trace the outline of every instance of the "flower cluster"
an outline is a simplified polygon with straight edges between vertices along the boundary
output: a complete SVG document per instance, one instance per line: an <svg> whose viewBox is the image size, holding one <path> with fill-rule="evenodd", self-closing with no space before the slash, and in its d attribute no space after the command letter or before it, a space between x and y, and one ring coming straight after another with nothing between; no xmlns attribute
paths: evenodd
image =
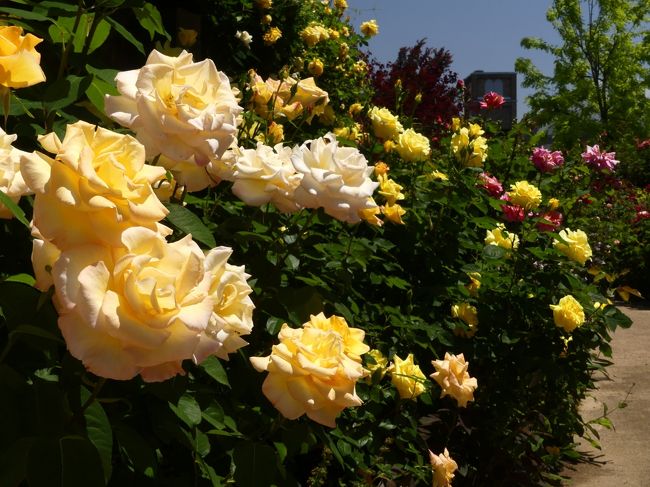
<svg viewBox="0 0 650 487"><path fill-rule="evenodd" d="M453 118L452 125L455 131L452 137L451 142L452 152L457 160L464 166L469 167L481 167L487 158L488 150L487 139L483 137L484 131L478 124L471 123L466 127L462 127L459 118Z"/></svg>
<svg viewBox="0 0 650 487"><path fill-rule="evenodd" d="M159 223L168 212L153 192L152 184L164 178L165 168L145 165L145 149L135 138L80 122L69 125L62 141L53 133L41 138L41 144L54 158L42 153L21 157L21 171L28 186L35 192L33 225L35 236L33 263L38 285L43 291L53 284L59 316L58 323L71 354L83 362L87 369L102 377L125 380L140 374L145 381L161 381L183 372L182 361L189 358L198 363L213 354L223 359L247 343L240 337L251 333L253 304L249 297L251 292L244 269L227 263L232 249L218 246L205 254L189 236L170 244L164 239L172 230ZM74 225L60 226L60 221L73 221Z"/></svg>
<svg viewBox="0 0 650 487"><path fill-rule="evenodd" d="M362 366L360 356L369 351L369 347L363 343L365 332L356 328L350 328L342 317L334 316L326 318L324 314L312 315L302 328L296 329L284 324L278 336L280 343L272 347L271 355L264 357L251 357L251 362L256 370L268 372L262 388L264 394L279 412L288 419L295 419L305 414L315 422L334 428L336 416L347 407L359 406L362 402L355 392L356 381L368 374Z"/></svg>

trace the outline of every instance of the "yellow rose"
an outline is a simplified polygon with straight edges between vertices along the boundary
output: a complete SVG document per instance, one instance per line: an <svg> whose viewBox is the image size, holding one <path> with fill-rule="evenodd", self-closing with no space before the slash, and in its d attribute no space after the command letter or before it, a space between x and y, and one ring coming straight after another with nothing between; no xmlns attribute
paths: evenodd
<svg viewBox="0 0 650 487"><path fill-rule="evenodd" d="M484 134L484 130L482 129L480 125L472 123L469 124L468 132L470 137L473 138L477 138L482 135Z"/></svg>
<svg viewBox="0 0 650 487"><path fill-rule="evenodd" d="M447 174L437 170L435 170L431 173L431 177L435 180L448 181L449 178L448 178Z"/></svg>
<svg viewBox="0 0 650 487"><path fill-rule="evenodd" d="M360 26L360 30L363 34L363 35L367 37L371 37L377 35L379 31L378 25L375 19L374 19L364 22Z"/></svg>
<svg viewBox="0 0 650 487"><path fill-rule="evenodd" d="M400 191L404 188L386 175L381 175L377 177L380 184L379 193L384 197L389 205L393 205L399 200L405 199L405 195Z"/></svg>
<svg viewBox="0 0 650 487"><path fill-rule="evenodd" d="M416 132L412 129L408 129L401 134L400 134L397 140L397 145L396 149L401 158L406 161L411 162L423 161L427 159L431 152L429 141L427 137Z"/></svg>
<svg viewBox="0 0 650 487"><path fill-rule="evenodd" d="M487 139L480 136L471 141L471 147L472 151L468 159L465 163L468 167L481 167L487 158L488 150Z"/></svg>
<svg viewBox="0 0 650 487"><path fill-rule="evenodd" d="M550 198L548 201L549 208L552 210L553 210L557 209L560 205L560 201L556 198Z"/></svg>
<svg viewBox="0 0 650 487"><path fill-rule="evenodd" d="M370 119L375 136L384 139L395 139L403 131L403 127L399 121L398 117L393 114L386 108L372 107L368 113L368 118Z"/></svg>
<svg viewBox="0 0 650 487"><path fill-rule="evenodd" d="M387 369L391 376L392 383L397 389L399 394L402 399L414 399L425 391L425 386L424 382L426 378L418 366L414 362L413 354L409 354L405 360L400 359L396 354L393 358L393 364Z"/></svg>
<svg viewBox="0 0 650 487"><path fill-rule="evenodd" d="M366 368L372 376L377 371L379 371L380 378L383 378L387 370L388 366L388 360L380 351L376 349L371 349L367 354L367 356L371 357L372 361L373 362L367 361Z"/></svg>
<svg viewBox="0 0 650 487"><path fill-rule="evenodd" d="M282 36L282 31L277 27L272 27L264 33L262 37L265 45L272 45L276 43Z"/></svg>
<svg viewBox="0 0 650 487"><path fill-rule="evenodd" d="M40 66L40 54L35 50L35 46L43 40L31 34L22 35L23 31L22 27L14 26L0 26L0 86L8 88L24 88L45 81L45 76Z"/></svg>
<svg viewBox="0 0 650 487"><path fill-rule="evenodd" d="M159 155L158 163L173 173L175 179L190 191L197 191L215 184L208 174L211 162L222 157L226 150L236 141L237 127L242 109L239 105L226 74L219 71L210 58L194 63L192 54L184 51L177 57L167 56L155 50L148 57L145 66L136 70L120 72L116 77L118 96L106 95L105 108L107 115L120 124L134 131L138 140L145 146L147 156L150 160Z"/></svg>
<svg viewBox="0 0 650 487"><path fill-rule="evenodd" d="M461 122L460 118L456 117L453 117L452 119L452 123L451 127L453 132L457 132L460 128L461 126Z"/></svg>
<svg viewBox="0 0 650 487"><path fill-rule="evenodd" d="M255 2L260 9L270 9L272 6L272 0L256 0Z"/></svg>
<svg viewBox="0 0 650 487"><path fill-rule="evenodd" d="M189 358L198 363L212 354L227 360L229 354L247 344L240 336L249 334L252 329L252 303L249 297L251 289L246 282L247 276L242 268L227 264L231 249L219 246L205 254L189 236L169 244L160 234L142 227L132 227L122 232L121 247L112 248L102 245L80 245L63 251L52 268L59 318L58 324L71 354L83 362L87 369L99 376L126 381L140 373L144 381L161 381L183 372L182 361Z"/></svg>
<svg viewBox="0 0 650 487"><path fill-rule="evenodd" d="M359 128L356 123L354 127L341 127L333 129L333 133L337 136L338 139L345 139L351 141L355 141L359 139L361 135L359 132Z"/></svg>
<svg viewBox="0 0 650 487"><path fill-rule="evenodd" d="M495 229L486 231L485 245L496 245L508 250L513 250L518 248L519 244L519 238L516 234L505 231L505 225L499 223Z"/></svg>
<svg viewBox="0 0 650 487"><path fill-rule="evenodd" d="M471 296L477 296L479 290L481 286L481 274L477 272L467 273L470 279L470 283L466 286Z"/></svg>
<svg viewBox="0 0 650 487"><path fill-rule="evenodd" d="M507 193L511 203L522 207L527 210L533 210L539 207L542 201L542 194L538 188L524 180L525 181L519 181L510 186L510 191Z"/></svg>
<svg viewBox="0 0 650 487"><path fill-rule="evenodd" d="M269 25L272 21L272 16L267 14L266 14L261 17L260 22L263 25Z"/></svg>
<svg viewBox="0 0 650 487"><path fill-rule="evenodd" d="M308 63L308 69L309 73L317 77L323 74L324 70L324 66L323 62L319 59L315 59Z"/></svg>
<svg viewBox="0 0 650 487"><path fill-rule="evenodd" d="M383 221L377 217L381 211L379 207L375 204L373 199L369 198L368 202L372 205L367 208L360 209L358 214L359 218L374 226L382 227Z"/></svg>
<svg viewBox="0 0 650 487"><path fill-rule="evenodd" d="M588 238L584 231L580 230L573 231L568 228L559 232L559 234L562 240L558 240L554 241L554 247L570 259L583 265L592 255L592 251L588 242Z"/></svg>
<svg viewBox="0 0 650 487"><path fill-rule="evenodd" d="M347 1L345 0L334 0L334 6L338 9L345 10L348 6Z"/></svg>
<svg viewBox="0 0 650 487"><path fill-rule="evenodd" d="M20 162L21 158L39 158L34 154L25 152L13 147L12 143L17 139L17 135L7 135L1 127L0 130L0 191L4 192L13 202L17 203L22 195L32 194L31 193L23 178L20 169ZM4 218L9 219L13 217L13 213L0 202L0 218Z"/></svg>
<svg viewBox="0 0 650 487"><path fill-rule="evenodd" d="M347 407L360 406L362 402L355 392L355 385L357 380L367 375L367 371L362 367L359 355L368 351L368 347L363 343L364 331L349 327L343 318L337 317L326 318L322 313L313 317L299 329L293 329L284 323L278 336L280 343L273 346L271 354L266 357L251 357L252 366L260 372L269 371L262 388L264 394L279 412L288 419L296 419L304 414L314 421L329 427L335 427L336 416Z"/></svg>
<svg viewBox="0 0 650 487"><path fill-rule="evenodd" d="M358 103L354 103L349 107L348 112L350 116L354 116L358 114L362 111L363 107L360 103L356 102Z"/></svg>
<svg viewBox="0 0 650 487"><path fill-rule="evenodd" d="M380 207L383 215L390 221L396 224L405 224L401 217L407 212L407 211L398 204L388 204Z"/></svg>
<svg viewBox="0 0 650 487"><path fill-rule="evenodd" d="M158 223L169 213L154 193L152 185L164 178L166 172L164 167L145 165L145 148L131 136L119 134L81 121L68 126L63 142L53 133L40 138L41 145L49 152L56 154L54 159L37 152L38 157L21 157L21 171L27 184L35 193L33 223L45 239L51 241L62 251L74 246L92 243L104 243L114 246L121 246L121 234L125 229L137 225L167 234L171 231Z"/></svg>
<svg viewBox="0 0 650 487"><path fill-rule="evenodd" d="M474 400L473 391L478 387L477 380L469 376L468 369L468 363L466 362L463 354L453 355L446 352L443 360L435 360L431 363L437 371L429 376L438 383L442 390L441 398L448 395L457 400L459 407L466 407L468 402Z"/></svg>
<svg viewBox="0 0 650 487"><path fill-rule="evenodd" d="M466 128L462 128L452 136L451 145L452 151L458 160L462 160L464 156L462 152L468 148L470 143L468 129Z"/></svg>
<svg viewBox="0 0 650 487"><path fill-rule="evenodd" d="M347 43L343 42L339 45L339 56L340 58L345 59L349 53L349 46Z"/></svg>
<svg viewBox="0 0 650 487"><path fill-rule="evenodd" d="M274 144L284 141L284 125L274 122L273 122L268 126L267 133L267 139L269 143Z"/></svg>
<svg viewBox="0 0 650 487"><path fill-rule="evenodd" d="M548 306L553 310L553 315L556 326L563 328L566 332L571 332L576 328L582 325L585 320L585 316L582 305L571 295L567 295L560 299L557 305L552 305Z"/></svg>
<svg viewBox="0 0 650 487"><path fill-rule="evenodd" d="M472 328L476 328L479 322L478 319L477 309L473 306L468 303L464 302L465 303L456 304L452 305L451 310L451 315L455 318L459 318Z"/></svg>
<svg viewBox="0 0 650 487"><path fill-rule="evenodd" d="M385 162L381 161L379 161L374 167L374 171L376 176L382 176L387 175L390 170L390 168Z"/></svg>
<svg viewBox="0 0 650 487"><path fill-rule="evenodd" d="M433 487L451 487L451 482L454 477L454 471L458 469L458 465L450 456L446 447L443 453L436 455L429 450L430 460L433 473Z"/></svg>
<svg viewBox="0 0 650 487"><path fill-rule="evenodd" d="M322 41L330 39L330 32L323 26L319 24L311 24L304 29L300 32L300 36L303 41L308 47L312 47Z"/></svg>

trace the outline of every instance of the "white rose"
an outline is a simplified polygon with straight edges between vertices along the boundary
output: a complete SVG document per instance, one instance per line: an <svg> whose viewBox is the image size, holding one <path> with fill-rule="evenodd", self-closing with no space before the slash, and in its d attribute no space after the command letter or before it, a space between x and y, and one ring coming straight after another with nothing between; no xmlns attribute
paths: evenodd
<svg viewBox="0 0 650 487"><path fill-rule="evenodd" d="M339 220L353 223L360 222L360 211L377 206L371 197L378 184L369 178L373 171L373 167L369 167L366 158L354 147L339 147L335 135L330 132L323 137L307 141L294 151L292 162L297 171L304 175L300 185L295 192L295 200L299 205L309 208L323 207L326 213Z"/></svg>
<svg viewBox="0 0 650 487"><path fill-rule="evenodd" d="M235 165L233 193L249 205L258 206L271 202L284 212L296 212L301 207L294 201L294 192L304 175L297 173L291 161L292 149L288 147L283 147L281 143L271 147L258 142L256 149L241 149Z"/></svg>
<svg viewBox="0 0 650 487"><path fill-rule="evenodd" d="M226 75L218 70L210 58L195 64L191 53L184 51L177 57L166 56L155 50L149 56L145 65L140 69L117 73L116 79L119 96L106 95L105 106L108 115L122 125L134 131L138 139L145 147L149 159L160 154L160 164L172 171L176 180L185 185L189 191L197 191L215 183L204 169L212 159L219 159L236 139L238 117L242 110L238 103Z"/></svg>

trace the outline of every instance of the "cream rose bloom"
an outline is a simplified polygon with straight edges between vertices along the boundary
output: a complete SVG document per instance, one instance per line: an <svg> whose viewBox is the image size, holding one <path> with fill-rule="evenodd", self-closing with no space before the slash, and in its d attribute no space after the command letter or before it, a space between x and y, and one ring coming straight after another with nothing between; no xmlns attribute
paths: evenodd
<svg viewBox="0 0 650 487"><path fill-rule="evenodd" d="M557 305L550 305L556 326L563 328L566 332L571 332L576 328L582 325L585 321L585 314L582 306L572 295L567 295L560 299Z"/></svg>
<svg viewBox="0 0 650 487"><path fill-rule="evenodd" d="M414 131L413 129L408 129L398 136L396 150L402 159L409 162L414 162L426 160L431 152L429 141L427 137Z"/></svg>
<svg viewBox="0 0 650 487"><path fill-rule="evenodd" d="M458 465L450 456L446 447L441 455L435 455L429 449L430 461L433 473L433 487L450 487L452 480L455 476L454 472L458 469Z"/></svg>
<svg viewBox="0 0 650 487"><path fill-rule="evenodd" d="M533 210L539 207L542 201L542 195L539 189L535 186L524 180L525 181L519 181L510 186L510 190L507 194L510 199L510 202L514 204L522 207L527 210Z"/></svg>
<svg viewBox="0 0 650 487"><path fill-rule="evenodd" d="M369 110L368 115L372 125L373 133L378 137L384 139L396 139L404 130L397 116L392 113L386 108L380 108L375 106Z"/></svg>
<svg viewBox="0 0 650 487"><path fill-rule="evenodd" d="M414 400L426 390L424 382L426 379L419 366L415 364L413 354L408 354L407 358L403 360L395 354L392 365L387 369L391 376L391 382L396 387L401 398Z"/></svg>
<svg viewBox="0 0 650 487"><path fill-rule="evenodd" d="M441 398L448 395L457 400L459 407L466 407L468 402L474 400L473 393L478 386L476 379L471 377L468 372L468 363L466 362L463 354L453 355L446 352L443 360L435 360L431 363L437 371L429 376L438 383L442 390Z"/></svg>
<svg viewBox="0 0 650 487"><path fill-rule="evenodd" d="M354 147L339 147L335 134L329 133L323 137L313 140L308 140L295 150L292 156L292 162L297 171L303 175L301 183L295 192L296 203L307 208L324 208L325 212L338 220L354 223L361 221L360 214L363 210L377 206L372 198L372 194L379 184L370 179L373 169L362 154Z"/></svg>
<svg viewBox="0 0 650 487"><path fill-rule="evenodd" d="M7 135L1 127L0 130L0 191L4 192L13 202L17 203L21 196L31 193L24 180L20 170L20 163L21 157L29 158L38 157L33 154L22 151L13 147L12 144L17 139L17 135ZM0 218L12 219L13 213L0 202Z"/></svg>
<svg viewBox="0 0 650 487"><path fill-rule="evenodd" d="M22 27L14 26L0 26L0 87L11 88L24 88L45 81L45 75L40 66L40 54L35 50L35 46L40 43L41 39L29 33L24 36Z"/></svg>
<svg viewBox="0 0 650 487"><path fill-rule="evenodd" d="M271 354L266 357L251 357L251 362L257 371L269 371L262 388L263 393L280 413L288 419L296 419L304 414L314 421L329 427L336 427L335 418L346 407L360 406L362 402L356 394L355 385L357 380L367 375L367 371L362 367L359 355L368 351L368 347L363 343L364 331L349 327L343 318L337 317L326 318L322 313L313 317L299 329L294 329L284 324L278 336L280 343L273 346Z"/></svg>
<svg viewBox="0 0 650 487"><path fill-rule="evenodd" d="M165 177L165 168L146 165L144 148L134 137L119 134L81 121L68 126L62 142L54 132L40 138L41 144L47 151L56 154L54 159L42 153L36 153L38 157L21 156L21 171L27 184L36 194L34 202L33 224L44 239L49 240L62 250L77 245L92 243L105 243L120 247L121 232L134 225L143 226L167 234L171 231L158 222L169 213L154 193L152 185Z"/></svg>
<svg viewBox="0 0 650 487"><path fill-rule="evenodd" d="M218 71L212 60L208 59L195 63L191 53L184 51L177 57L171 57L154 50L149 56L145 65L140 69L117 73L116 79L119 96L106 95L105 108L110 118L134 131L138 139L146 148L147 157L151 159L160 155L159 163L173 173L176 180L187 187L188 191L197 191L213 184L205 169L212 159L219 159L236 139L238 119L242 109L238 104L227 76L222 72Z"/></svg>
<svg viewBox="0 0 650 487"><path fill-rule="evenodd" d="M553 244L555 248L572 260L584 265L587 260L591 258L592 254L592 250L588 242L588 238L585 232L581 230L572 231L572 230L568 228L559 232L559 234L562 240L555 240Z"/></svg>
<svg viewBox="0 0 650 487"><path fill-rule="evenodd" d="M83 362L87 369L99 376L126 381L139 373L145 381L161 381L183 372L181 361L191 359L199 363L211 354L226 359L227 355L246 344L241 336L251 333L253 304L249 297L251 289L246 282L247 276L242 268L227 264L231 249L219 246L205 254L189 236L169 244L160 234L142 227L131 227L122 234L122 247L109 247L101 245L79 245L62 252L51 269L59 315L58 323L71 354Z"/></svg>
<svg viewBox="0 0 650 487"><path fill-rule="evenodd" d="M271 202L284 212L295 212L301 208L294 200L294 191L299 185L303 175L296 171L291 161L292 149L278 144L273 147L268 146L258 141L257 149L240 149L234 167L232 192L247 204L254 206L259 206Z"/></svg>

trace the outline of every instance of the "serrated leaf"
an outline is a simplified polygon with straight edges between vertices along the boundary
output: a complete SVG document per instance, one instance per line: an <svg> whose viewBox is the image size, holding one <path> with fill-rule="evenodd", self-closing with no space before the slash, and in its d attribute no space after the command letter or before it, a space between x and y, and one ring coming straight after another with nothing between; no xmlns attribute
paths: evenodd
<svg viewBox="0 0 650 487"><path fill-rule="evenodd" d="M202 362L199 366L211 377L217 382L230 388L230 385L228 379L227 374L223 366L218 358L213 356L210 356Z"/></svg>
<svg viewBox="0 0 650 487"><path fill-rule="evenodd" d="M179 400L176 408L172 408L179 418L185 422L189 426L195 426L199 424L202 418L201 414L201 410L199 405L195 398L188 394L184 394Z"/></svg>
<svg viewBox="0 0 650 487"><path fill-rule="evenodd" d="M180 205L176 204L166 203L165 205L169 212L167 216L168 221L179 230L187 234L191 234L194 240L201 242L211 248L216 247L216 242L213 235L200 218L191 211Z"/></svg>

